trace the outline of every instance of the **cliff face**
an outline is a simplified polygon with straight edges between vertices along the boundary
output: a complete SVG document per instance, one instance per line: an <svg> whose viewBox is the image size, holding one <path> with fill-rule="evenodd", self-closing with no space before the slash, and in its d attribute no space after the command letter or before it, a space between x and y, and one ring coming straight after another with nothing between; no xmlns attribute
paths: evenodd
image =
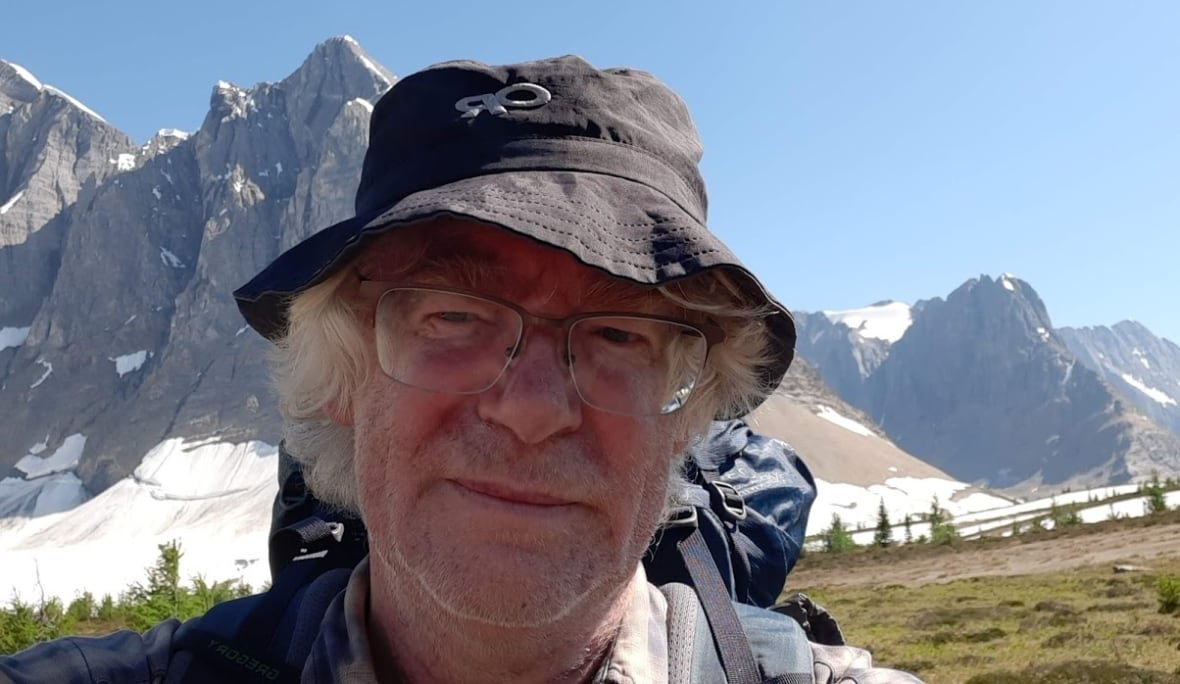
<svg viewBox="0 0 1180 684"><path fill-rule="evenodd" d="M0 325L12 343L0 350L0 410L9 439L0 447L0 472L33 452L51 453L73 435L85 440L76 471L91 492L100 491L131 472L149 450L167 437L278 440L280 426L263 367L267 344L244 327L230 294L285 248L352 213L352 194L359 178L372 103L393 83L393 76L373 63L353 40L344 37L320 44L297 71L280 82L243 89L221 82L214 88L205 122L190 136L166 131L140 150L128 145L123 169L105 180L91 173L88 187L61 207L43 209L51 218L19 242L0 247L0 261L32 269L0 271Z"/></svg>

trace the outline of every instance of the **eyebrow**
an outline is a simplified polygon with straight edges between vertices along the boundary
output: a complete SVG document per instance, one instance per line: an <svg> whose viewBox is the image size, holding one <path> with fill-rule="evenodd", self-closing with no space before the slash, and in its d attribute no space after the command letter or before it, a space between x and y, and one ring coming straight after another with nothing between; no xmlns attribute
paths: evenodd
<svg viewBox="0 0 1180 684"><path fill-rule="evenodd" d="M497 263L486 254L476 250L465 250L464 253L428 256L403 274L405 281L428 286L455 287L475 293L481 293L512 301L532 293L528 283L520 283L513 287L508 287L510 269ZM607 277L603 277L580 289L574 304L580 306L589 303L596 310L624 310L659 315L673 315L683 313L682 308L663 297L653 288L648 288Z"/></svg>

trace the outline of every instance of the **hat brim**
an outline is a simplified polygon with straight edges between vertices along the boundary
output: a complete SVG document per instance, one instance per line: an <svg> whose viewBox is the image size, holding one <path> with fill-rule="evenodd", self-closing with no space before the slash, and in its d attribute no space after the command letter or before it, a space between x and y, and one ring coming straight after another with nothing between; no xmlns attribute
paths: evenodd
<svg viewBox="0 0 1180 684"><path fill-rule="evenodd" d="M412 194L383 211L355 217L326 228L288 250L234 294L243 317L257 331L272 341L285 335L289 298L327 278L353 259L372 237L434 217L447 214L492 224L567 252L585 265L640 285L664 285L720 267L730 272L751 301L764 306L771 312L765 319L770 339L771 360L759 369L760 383L767 392L777 386L793 358L796 332L790 314L700 221L661 193L644 184L611 175L571 171L516 171L476 176ZM764 396L751 398L756 405Z"/></svg>

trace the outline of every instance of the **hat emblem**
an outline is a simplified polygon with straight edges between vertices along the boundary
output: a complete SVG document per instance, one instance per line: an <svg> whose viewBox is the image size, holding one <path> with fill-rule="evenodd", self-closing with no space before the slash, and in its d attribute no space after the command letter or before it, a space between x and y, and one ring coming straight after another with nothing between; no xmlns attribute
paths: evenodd
<svg viewBox="0 0 1180 684"><path fill-rule="evenodd" d="M508 108L523 109L530 109L542 106L551 101L552 97L549 91L542 86L530 83L519 83L506 86L496 92L462 97L455 104L455 108L462 113L462 118L474 118L486 110L494 116L500 116L508 113Z"/></svg>

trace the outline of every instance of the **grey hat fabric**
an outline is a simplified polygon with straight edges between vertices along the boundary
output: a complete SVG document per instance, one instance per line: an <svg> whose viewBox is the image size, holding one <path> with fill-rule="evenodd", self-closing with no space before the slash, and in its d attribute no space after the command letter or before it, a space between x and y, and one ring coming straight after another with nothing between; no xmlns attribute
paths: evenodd
<svg viewBox="0 0 1180 684"><path fill-rule="evenodd" d="M234 294L241 312L252 328L273 341L285 334L289 298L328 277L353 257L372 236L445 214L493 224L568 252L584 264L642 285L662 285L715 268L727 268L754 303L765 304L771 313L765 318L772 356L759 373L767 392L778 384L793 358L796 331L790 315L706 226L706 193L697 167L702 149L686 106L677 95L648 73L627 69L598 70L575 56L504 66L491 66L468 61L443 63L401 79L375 105L370 124L370 140L357 193L354 217L322 230L285 252Z"/></svg>

